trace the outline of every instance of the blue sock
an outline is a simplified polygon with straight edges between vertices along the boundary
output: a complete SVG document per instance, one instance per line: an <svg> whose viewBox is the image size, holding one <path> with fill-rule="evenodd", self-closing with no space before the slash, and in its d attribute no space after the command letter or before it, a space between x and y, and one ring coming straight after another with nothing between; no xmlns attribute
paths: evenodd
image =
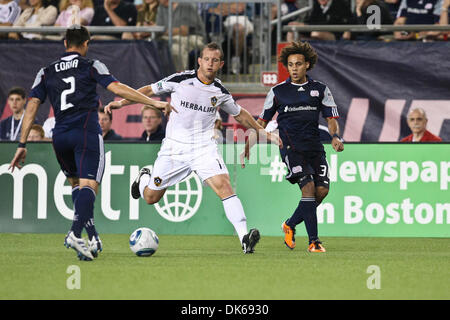
<svg viewBox="0 0 450 320"><path fill-rule="evenodd" d="M317 217L316 213L317 205L315 198L302 198L297 208L292 216L287 220L286 224L293 228L294 228L300 223L304 220L309 239L310 242L318 239L318 234Z"/></svg>
<svg viewBox="0 0 450 320"><path fill-rule="evenodd" d="M93 235L97 235L93 221L94 208L94 204L96 196L94 190L88 187L83 187L85 188L80 189L74 205L75 209L74 225L73 224L72 229L76 237L81 237L77 234L78 230L80 235L83 228L86 228L88 235L89 239L91 239ZM73 226L76 225L76 230L74 230ZM75 221L75 217L77 217L77 221Z"/></svg>

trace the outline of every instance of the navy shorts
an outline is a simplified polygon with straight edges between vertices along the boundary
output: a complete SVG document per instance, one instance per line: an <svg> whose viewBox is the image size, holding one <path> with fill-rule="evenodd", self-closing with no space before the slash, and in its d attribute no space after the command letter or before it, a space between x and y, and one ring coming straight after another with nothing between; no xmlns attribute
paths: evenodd
<svg viewBox="0 0 450 320"><path fill-rule="evenodd" d="M105 163L103 138L101 134L90 132L80 127L57 134L53 134L53 145L56 156L62 170L66 177L75 177L95 180L100 183L103 175Z"/></svg>
<svg viewBox="0 0 450 320"><path fill-rule="evenodd" d="M297 152L284 149L280 151L283 160L287 167L288 171L286 179L293 184L298 184L303 177L310 175L312 178L316 187L321 186L329 188L329 170L325 152L323 151L319 151Z"/></svg>

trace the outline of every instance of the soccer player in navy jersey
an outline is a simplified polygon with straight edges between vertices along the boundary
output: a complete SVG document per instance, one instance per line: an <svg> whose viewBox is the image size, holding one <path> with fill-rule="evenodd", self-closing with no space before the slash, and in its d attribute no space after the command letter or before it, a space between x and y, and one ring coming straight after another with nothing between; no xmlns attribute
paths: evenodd
<svg viewBox="0 0 450 320"><path fill-rule="evenodd" d="M327 120L329 133L332 137L332 148L338 152L343 151L344 147L339 135L339 127L336 118L339 117L336 104L328 87L324 84L309 77L306 73L313 68L317 60L317 54L308 42L294 42L282 50L279 59L288 70L290 77L285 81L271 88L266 98L263 110L258 120L262 127L266 127L268 122L278 113L277 119L280 137L283 143L280 153L282 158L288 169L286 178L290 183L299 185L302 193L301 201L291 217L282 223L282 229L285 234L285 245L291 249L295 249L295 229L298 224L304 221L309 238L308 252L326 252L319 239L316 212L317 207L327 195L329 190L329 175L325 152L321 142L318 124L320 113ZM244 157L249 159L249 150L255 142L254 135L250 135L242 157L242 166L244 167Z"/></svg>
<svg viewBox="0 0 450 320"><path fill-rule="evenodd" d="M67 30L64 42L66 51L60 59L39 70L33 85L25 115L23 120L21 137L18 148L10 166L13 172L15 167L21 168L27 154L26 141L38 109L48 96L54 111L56 122L53 132L53 145L56 156L62 170L72 186L72 197L75 212L72 226L65 239L65 246L75 250L80 260L92 260L102 249L102 244L94 225L94 204L98 187L103 175L104 167L104 150L102 134L98 118L99 97L95 91L98 83L115 94L138 103L146 104L168 111L172 107L166 102L160 102L153 100L120 82L110 74L106 66L100 61L86 58L90 36L87 28L74 25ZM84 227L88 235L88 244L80 237Z"/></svg>

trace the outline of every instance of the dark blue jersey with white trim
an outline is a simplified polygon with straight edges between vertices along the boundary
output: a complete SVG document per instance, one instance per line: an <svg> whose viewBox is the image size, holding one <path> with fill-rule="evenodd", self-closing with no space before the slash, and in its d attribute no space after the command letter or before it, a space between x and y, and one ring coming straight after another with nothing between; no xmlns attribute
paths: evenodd
<svg viewBox="0 0 450 320"><path fill-rule="evenodd" d="M291 82L289 77L286 81L275 86L269 91L264 104L264 108L260 116L263 121L270 121L278 111L277 119L280 137L285 148L290 148L294 151L324 151L320 138L320 132L318 127L320 114L325 118L331 117L335 119L339 117L338 111L332 95L328 87L324 84L307 77L307 82L303 84L296 84Z"/></svg>
<svg viewBox="0 0 450 320"><path fill-rule="evenodd" d="M101 85L105 88L113 82L117 81L109 72L106 66L98 60L94 60L88 59L75 52L66 52L60 59L41 69L37 75L30 94L30 98L37 98L43 103L48 95L49 99L54 111L55 117L55 123L54 134L78 127L82 127L90 131L101 133L98 118L97 110L99 106L99 97L96 91L97 83Z"/></svg>

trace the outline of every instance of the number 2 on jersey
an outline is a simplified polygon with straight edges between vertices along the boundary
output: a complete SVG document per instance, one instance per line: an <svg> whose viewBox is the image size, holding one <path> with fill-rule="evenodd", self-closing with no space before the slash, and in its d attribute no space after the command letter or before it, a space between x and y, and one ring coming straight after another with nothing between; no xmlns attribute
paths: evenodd
<svg viewBox="0 0 450 320"><path fill-rule="evenodd" d="M62 91L61 96L61 111L63 111L70 108L74 106L72 103L67 103L67 95L71 94L75 92L75 79L72 75L71 77L61 79L64 81L64 82L70 84L70 88L66 89L67 90Z"/></svg>

